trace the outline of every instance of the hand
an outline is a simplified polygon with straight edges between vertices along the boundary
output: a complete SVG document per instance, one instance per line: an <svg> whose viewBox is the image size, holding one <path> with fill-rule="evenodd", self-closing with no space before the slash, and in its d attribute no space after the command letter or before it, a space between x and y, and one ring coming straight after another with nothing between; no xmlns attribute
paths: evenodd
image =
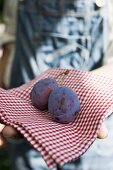
<svg viewBox="0 0 113 170"><path fill-rule="evenodd" d="M5 126L5 125L0 123L0 149L6 147L6 142L5 138L16 138L17 139L22 138L22 136L17 130L10 126Z"/></svg>

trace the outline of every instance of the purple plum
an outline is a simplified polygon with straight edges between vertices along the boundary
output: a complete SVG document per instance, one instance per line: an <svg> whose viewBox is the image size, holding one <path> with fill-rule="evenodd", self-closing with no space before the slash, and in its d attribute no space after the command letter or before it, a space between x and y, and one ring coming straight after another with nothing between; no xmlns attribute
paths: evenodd
<svg viewBox="0 0 113 170"><path fill-rule="evenodd" d="M47 78L43 79L42 79L35 84L30 94L31 100L33 105L37 108L41 110L44 110L48 108L48 99L50 94L54 89L58 88L58 84L56 80L50 77Z"/></svg>
<svg viewBox="0 0 113 170"><path fill-rule="evenodd" d="M76 114L76 113L80 111L80 102L77 95L75 91L74 91L70 88L63 86L62 87L58 87L58 88L52 91L49 97L48 104L48 109L54 121L61 123L68 123L74 121Z"/></svg>

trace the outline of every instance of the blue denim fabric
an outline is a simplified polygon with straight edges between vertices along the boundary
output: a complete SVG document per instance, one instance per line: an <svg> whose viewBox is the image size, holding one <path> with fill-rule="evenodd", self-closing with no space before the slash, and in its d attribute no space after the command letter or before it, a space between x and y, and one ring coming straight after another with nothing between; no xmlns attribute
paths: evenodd
<svg viewBox="0 0 113 170"><path fill-rule="evenodd" d="M19 2L18 15L17 35L16 48L11 76L10 87L16 87L20 85L29 81L40 74L43 71L49 68L73 68L83 70L91 70L98 67L102 65L103 56L105 52L107 44L107 38L105 42L105 28L107 31L107 20L105 16L101 11L102 9L95 4L95 0L54 0L26 0ZM40 154L27 143L25 141L21 142L12 143L12 141L9 141L9 145L11 145L11 156L13 164L13 170L48 170L46 165ZM97 165L94 169L89 162L85 165L83 160L87 160L87 155L86 157L75 162L67 164L63 167L63 170L103 170Z"/></svg>
<svg viewBox="0 0 113 170"><path fill-rule="evenodd" d="M102 61L106 46L104 39L105 37L104 30L107 25L105 16L101 14L101 8L97 7L94 1L74 0L68 0L70 1L62 0L25 0L19 3L18 15L17 36L16 49L11 76L11 83L10 87L18 86L24 83L29 81L33 78L49 68L73 68L83 70L92 70L92 69L100 66Z"/></svg>

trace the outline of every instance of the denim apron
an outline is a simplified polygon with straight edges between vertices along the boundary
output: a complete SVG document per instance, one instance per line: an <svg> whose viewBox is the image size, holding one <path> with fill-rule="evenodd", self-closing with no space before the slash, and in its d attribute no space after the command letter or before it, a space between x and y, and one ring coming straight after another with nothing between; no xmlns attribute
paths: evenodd
<svg viewBox="0 0 113 170"><path fill-rule="evenodd" d="M107 44L107 39L105 42L105 35L107 35L107 20L104 12L104 8L97 5L94 0L31 0L21 0L19 4L18 10L17 35L16 48L11 75L10 87L18 86L29 81L42 72L50 68L73 68L83 70L91 70L100 66L102 62L103 56L105 52Z"/></svg>

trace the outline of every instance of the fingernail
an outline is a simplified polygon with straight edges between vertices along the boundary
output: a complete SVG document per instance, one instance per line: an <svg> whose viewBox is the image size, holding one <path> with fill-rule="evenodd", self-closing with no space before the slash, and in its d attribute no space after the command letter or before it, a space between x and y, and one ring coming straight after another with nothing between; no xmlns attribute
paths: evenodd
<svg viewBox="0 0 113 170"><path fill-rule="evenodd" d="M102 125L102 126L98 134L98 137L99 139L103 139L107 137L108 135L108 130L105 125Z"/></svg>

